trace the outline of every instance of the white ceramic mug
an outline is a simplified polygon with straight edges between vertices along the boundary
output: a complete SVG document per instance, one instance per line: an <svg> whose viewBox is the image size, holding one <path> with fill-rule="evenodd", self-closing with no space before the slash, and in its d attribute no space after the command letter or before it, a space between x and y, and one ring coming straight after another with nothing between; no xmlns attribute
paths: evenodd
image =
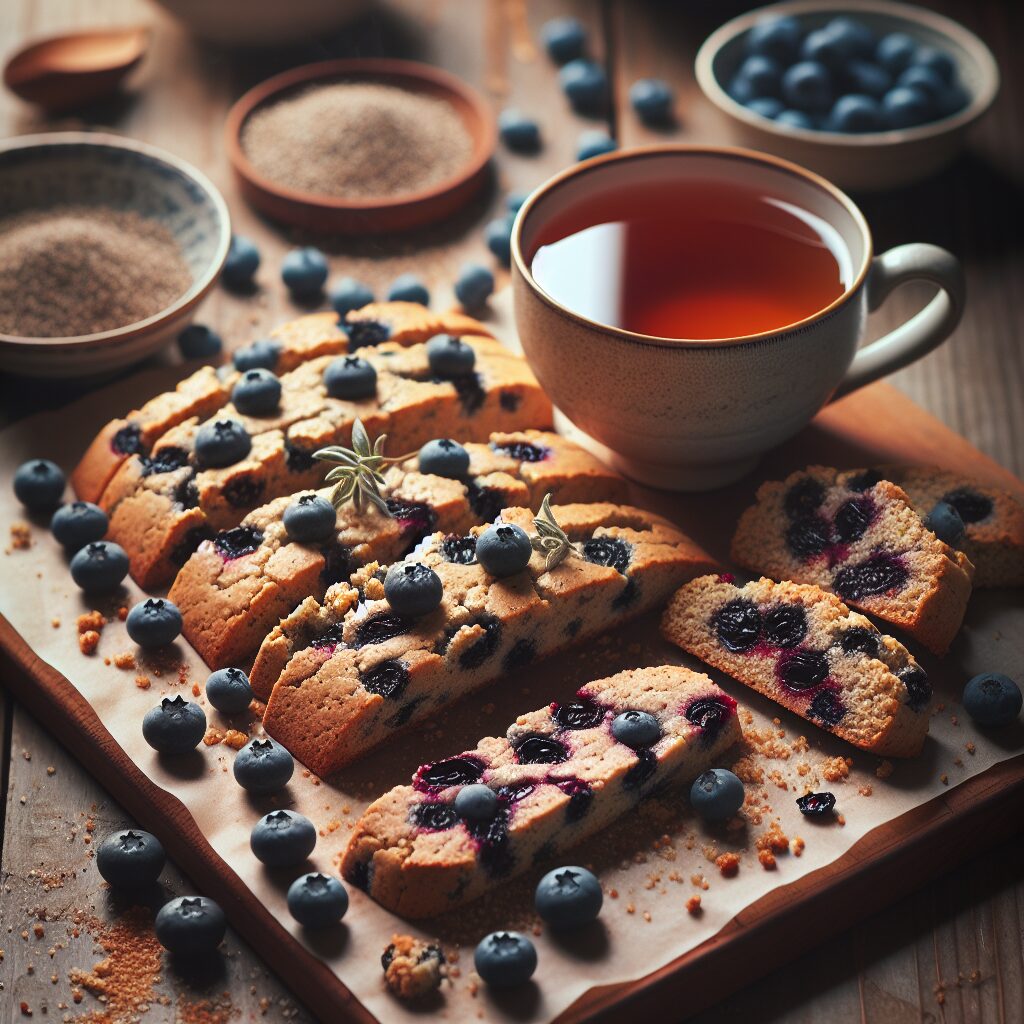
<svg viewBox="0 0 1024 1024"><path fill-rule="evenodd" d="M569 168L536 190L521 208L512 233L512 270L515 317L522 346L536 375L559 411L561 427L629 476L654 486L679 490L701 490L721 486L746 474L763 453L798 432L825 404L920 358L946 339L960 320L964 299L963 272L957 260L943 249L924 243L901 245L875 257L867 221L851 199L830 183L803 168L765 154L737 149L672 145L616 153ZM545 225L564 206L625 187L638 189L667 179L717 182L756 189L798 206L831 225L849 254L852 270L849 287L834 302L807 319L784 328L734 340L694 341L652 337L591 321L560 304L535 281L529 264ZM858 351L868 312L876 309L896 286L915 278L933 282L940 290L925 308L894 331Z"/></svg>

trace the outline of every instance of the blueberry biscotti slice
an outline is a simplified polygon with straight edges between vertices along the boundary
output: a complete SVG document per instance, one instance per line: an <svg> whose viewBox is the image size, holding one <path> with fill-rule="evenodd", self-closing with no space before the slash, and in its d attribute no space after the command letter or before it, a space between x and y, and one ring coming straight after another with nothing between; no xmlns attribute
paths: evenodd
<svg viewBox="0 0 1024 1024"><path fill-rule="evenodd" d="M465 539L436 533L415 557L439 575L443 589L440 607L417 620L393 612L377 580L366 581L363 603L356 606L341 586L328 591L325 610L312 601L268 636L257 662L285 665L271 691L264 721L265 728L316 773L326 774L357 758L395 733L508 672L601 633L661 604L680 583L709 569L709 557L665 520L638 508L599 503L554 507L554 517L579 548L548 571L544 557L535 550L526 569L501 579L490 575L475 559L476 526ZM534 513L527 508L504 509L500 520L534 532Z"/></svg>
<svg viewBox="0 0 1024 1024"><path fill-rule="evenodd" d="M672 643L854 745L882 756L910 757L919 753L928 730L931 687L925 673L902 645L877 630L866 617L850 610L834 595L815 586L763 579L737 587L729 576L708 575L685 584L672 599L662 619L662 633Z"/></svg>
<svg viewBox="0 0 1024 1024"><path fill-rule="evenodd" d="M504 737L483 739L474 750L419 767L410 786L398 786L372 803L357 823L342 860L342 876L389 910L410 919L433 916L473 900L497 884L607 828L651 792L674 782L688 781L717 762L741 736L735 702L705 676L680 667L666 666L629 670L583 686L571 702L556 703L518 718ZM643 745L630 746L615 739L612 721L632 711L654 717L656 727ZM485 785L494 797L475 800L472 818L460 812L459 793L468 785Z"/></svg>
<svg viewBox="0 0 1024 1024"><path fill-rule="evenodd" d="M971 591L973 565L964 554L947 546L925 527L905 492L889 481L866 482L831 468L812 466L779 482L767 482L758 489L756 504L743 513L732 543L732 557L741 566L778 580L814 583L837 594L843 601L898 626L935 653L945 653L961 625Z"/></svg>

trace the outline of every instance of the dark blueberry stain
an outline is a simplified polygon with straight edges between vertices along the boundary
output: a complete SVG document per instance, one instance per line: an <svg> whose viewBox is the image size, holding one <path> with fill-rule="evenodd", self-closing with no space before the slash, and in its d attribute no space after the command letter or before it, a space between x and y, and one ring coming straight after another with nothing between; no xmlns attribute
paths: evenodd
<svg viewBox="0 0 1024 1024"><path fill-rule="evenodd" d="M412 718L422 703L424 698L420 697L409 701L403 704L396 713L385 720L385 726L396 729L405 726Z"/></svg>
<svg viewBox="0 0 1024 1024"><path fill-rule="evenodd" d="M504 390L500 392L499 401L502 409L507 412L513 413L517 411L521 405L522 399L521 395L517 392Z"/></svg>
<svg viewBox="0 0 1024 1024"><path fill-rule="evenodd" d="M476 538L472 536L461 536L454 534L449 534L442 541L440 549L442 556L446 562L464 565L470 565L476 563Z"/></svg>
<svg viewBox="0 0 1024 1024"><path fill-rule="evenodd" d="M919 711L926 707L932 698L932 688L926 673L918 666L908 666L897 672L897 676L907 688L909 697L908 706L915 711Z"/></svg>
<svg viewBox="0 0 1024 1024"><path fill-rule="evenodd" d="M833 578L833 588L840 597L853 601L899 589L905 585L909 578L909 574L897 557L889 554L882 553L873 556L864 562L841 569Z"/></svg>
<svg viewBox="0 0 1024 1024"><path fill-rule="evenodd" d="M527 736L513 745L513 749L518 763L523 764L552 764L561 763L568 759L569 755L565 745L551 737L539 736Z"/></svg>
<svg viewBox="0 0 1024 1024"><path fill-rule="evenodd" d="M845 706L835 692L829 689L824 689L815 695L808 708L808 716L832 727L839 724L845 714Z"/></svg>
<svg viewBox="0 0 1024 1024"><path fill-rule="evenodd" d="M140 460L142 464L142 475L146 476L173 472L189 464L189 453L184 449L177 447L166 447L150 456L141 456Z"/></svg>
<svg viewBox="0 0 1024 1024"><path fill-rule="evenodd" d="M829 674L829 664L826 656L822 652L806 650L796 650L782 654L776 666L776 672L781 683L790 690L799 691L809 690L824 683Z"/></svg>
<svg viewBox="0 0 1024 1024"><path fill-rule="evenodd" d="M625 574L631 559L631 546L626 542L618 538L610 537L594 537L584 543L583 548L584 557L588 562L613 568L621 574Z"/></svg>
<svg viewBox="0 0 1024 1024"><path fill-rule="evenodd" d="M634 578L627 578L626 584L615 598L611 601L611 606L613 610L620 611L627 609L639 599L640 589Z"/></svg>
<svg viewBox="0 0 1024 1024"><path fill-rule="evenodd" d="M657 757L650 749L644 749L636 752L638 760L623 776L623 787L628 790L635 790L641 788L655 773L657 769Z"/></svg>
<svg viewBox="0 0 1024 1024"><path fill-rule="evenodd" d="M786 532L786 544L791 553L802 559L811 558L823 552L829 544L831 534L829 525L821 516L813 515L800 518L791 523Z"/></svg>
<svg viewBox="0 0 1024 1024"><path fill-rule="evenodd" d="M349 878L352 884L362 891L368 892L370 887L370 861L363 861L356 864L352 869L350 873ZM388 947L393 957L394 946ZM387 956L388 951L385 951L385 956Z"/></svg>
<svg viewBox="0 0 1024 1024"><path fill-rule="evenodd" d="M754 648L760 639L762 624L760 612L756 605L747 599L737 598L723 605L713 616L712 625L720 642L730 651L737 653L744 653Z"/></svg>
<svg viewBox="0 0 1024 1024"><path fill-rule="evenodd" d="M436 519L434 512L428 505L421 503L409 502L396 498L388 498L385 503L390 513L398 522L404 536L413 546L429 534L433 530Z"/></svg>
<svg viewBox="0 0 1024 1024"><path fill-rule="evenodd" d="M605 708L595 701L588 698L583 698L571 702L554 705L551 714L553 719L559 727L569 730L578 730L595 728L603 722L606 712Z"/></svg>
<svg viewBox="0 0 1024 1024"><path fill-rule="evenodd" d="M992 514L994 507L993 501L987 496L966 488L958 488L948 493L941 499L954 507L965 524L977 523L987 518Z"/></svg>
<svg viewBox="0 0 1024 1024"><path fill-rule="evenodd" d="M332 649L343 644L344 623L339 622L333 624L324 632L310 641L309 647L319 650Z"/></svg>
<svg viewBox="0 0 1024 1024"><path fill-rule="evenodd" d="M877 634L864 627L852 627L842 632L839 639L840 646L845 654L862 653L875 657L879 654L880 644Z"/></svg>
<svg viewBox="0 0 1024 1024"><path fill-rule="evenodd" d="M574 778L557 780L556 787L569 797L569 802L566 808L566 821L573 824L585 817L591 807L594 796L592 787L586 782Z"/></svg>
<svg viewBox="0 0 1024 1024"><path fill-rule="evenodd" d="M333 543L323 550L325 561L324 567L321 571L321 580L328 586L348 579L356 567L351 551L347 546L339 543Z"/></svg>
<svg viewBox="0 0 1024 1024"><path fill-rule="evenodd" d="M873 487L885 478L883 474L877 469L869 469L846 480L846 486L849 490L857 492L863 492Z"/></svg>
<svg viewBox="0 0 1024 1024"><path fill-rule="evenodd" d="M503 494L498 490L482 486L474 480L468 480L465 485L467 490L467 498L471 508L479 521L483 523L492 523L503 509L505 502Z"/></svg>
<svg viewBox="0 0 1024 1024"><path fill-rule="evenodd" d="M450 804L425 802L414 805L411 811L410 820L417 827L433 831L441 831L450 829L460 822L459 816Z"/></svg>
<svg viewBox="0 0 1024 1024"><path fill-rule="evenodd" d="M567 623L564 631L567 636L571 637L575 637L579 632L582 627L582 620L579 618L574 618Z"/></svg>
<svg viewBox="0 0 1024 1024"><path fill-rule="evenodd" d="M360 682L364 689L370 693L382 696L387 699L396 699L403 693L409 682L409 674L407 666L403 662L396 660L387 660L360 675Z"/></svg>
<svg viewBox="0 0 1024 1024"><path fill-rule="evenodd" d="M534 463L543 461L549 457L552 452L549 448L527 442L512 442L501 445L493 442L490 446L496 453L510 457L521 462Z"/></svg>
<svg viewBox="0 0 1024 1024"><path fill-rule="evenodd" d="M825 490L822 484L813 478L807 477L796 482L787 492L784 498L784 510L790 519L802 518L812 514L819 508L825 498Z"/></svg>
<svg viewBox="0 0 1024 1024"><path fill-rule="evenodd" d="M116 432L111 442L111 448L115 453L123 455L141 454L142 448L141 426L134 423L128 423Z"/></svg>
<svg viewBox="0 0 1024 1024"><path fill-rule="evenodd" d="M256 504L264 492L264 482L250 475L232 478L224 487L223 492L226 500L233 508L249 508Z"/></svg>
<svg viewBox="0 0 1024 1024"><path fill-rule="evenodd" d="M182 509L187 510L195 508L199 506L199 492L193 477L182 481L175 486L172 492L174 502L179 505Z"/></svg>
<svg viewBox="0 0 1024 1024"><path fill-rule="evenodd" d="M868 498L856 498L847 500L837 510L834 517L834 527L835 533L839 540L846 543L851 543L861 538L866 531L875 513L874 503Z"/></svg>
<svg viewBox="0 0 1024 1024"><path fill-rule="evenodd" d="M454 387L465 415L471 415L475 413L484 405L487 396L483 388L483 379L480 374L473 372L452 377L446 381Z"/></svg>
<svg viewBox="0 0 1024 1024"><path fill-rule="evenodd" d="M503 660L503 666L505 670L512 671L529 665L536 658L536 646L533 641L525 638L516 641Z"/></svg>
<svg viewBox="0 0 1024 1024"><path fill-rule="evenodd" d="M390 327L385 323L372 319L356 319L354 320L346 320L342 325L349 339L349 350L354 351L362 347L378 345L388 340L391 333Z"/></svg>
<svg viewBox="0 0 1024 1024"><path fill-rule="evenodd" d="M478 668L493 656L500 644L502 629L500 620L494 617L486 616L480 618L476 624L484 627L485 633L461 652L459 659L459 665L466 670Z"/></svg>
<svg viewBox="0 0 1024 1024"><path fill-rule="evenodd" d="M182 566L198 548L203 541L214 539L214 532L209 527L196 527L189 530L184 537L172 550L170 554L170 559L174 565Z"/></svg>
<svg viewBox="0 0 1024 1024"><path fill-rule="evenodd" d="M286 453L286 465L288 470L295 473L309 472L315 464L312 452L307 449L295 445L286 439L285 443Z"/></svg>
<svg viewBox="0 0 1024 1024"><path fill-rule="evenodd" d="M425 790L439 790L458 785L466 785L477 782L483 776L484 764L476 757L465 756L452 758L419 767L413 782L416 789Z"/></svg>
<svg viewBox="0 0 1024 1024"><path fill-rule="evenodd" d="M409 617L391 613L384 613L364 619L356 628L355 635L355 646L360 647L380 643L408 633L415 627L415 619Z"/></svg>
<svg viewBox="0 0 1024 1024"><path fill-rule="evenodd" d="M803 641L807 632L807 619L803 608L798 605L781 605L768 610L764 617L764 637L768 644L784 648L796 647Z"/></svg>
<svg viewBox="0 0 1024 1024"><path fill-rule="evenodd" d="M702 738L708 746L715 741L729 719L735 712L735 703L730 699L716 696L695 699L684 711L684 717L692 724L703 730Z"/></svg>
<svg viewBox="0 0 1024 1024"><path fill-rule="evenodd" d="M218 533L214 539L214 547L227 561L253 552L259 547L263 540L263 533L253 526L240 526Z"/></svg>

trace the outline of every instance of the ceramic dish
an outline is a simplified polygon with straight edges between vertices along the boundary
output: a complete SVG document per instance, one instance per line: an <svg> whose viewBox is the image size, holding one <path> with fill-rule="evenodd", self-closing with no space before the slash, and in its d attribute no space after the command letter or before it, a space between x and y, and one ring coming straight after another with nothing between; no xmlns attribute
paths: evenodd
<svg viewBox="0 0 1024 1024"><path fill-rule="evenodd" d="M190 288L166 309L142 321L113 330L75 337L33 338L0 334L0 370L39 377L73 377L108 373L138 361L169 343L192 320L197 306L213 287L226 256L231 234L228 210L219 192L206 177L186 163L158 149L119 137L95 133L69 132L20 137L0 143L0 218L29 209L68 204L99 205L133 212L160 221L176 238L193 278Z"/></svg>
<svg viewBox="0 0 1024 1024"><path fill-rule="evenodd" d="M360 59L328 61L296 68L266 80L240 98L229 113L226 128L226 147L242 193L253 206L272 219L311 231L325 233L378 233L406 230L444 219L471 199L486 181L489 162L495 148L496 130L490 108L482 96L457 77L435 67L401 60ZM421 191L398 196L364 199L332 197L295 190L262 176L251 163L241 146L241 132L248 117L260 106L280 100L289 93L315 83L327 83L341 80L381 82L447 101L457 111L473 141L473 151L463 168L453 177Z"/></svg>
<svg viewBox="0 0 1024 1024"><path fill-rule="evenodd" d="M773 153L820 173L845 189L876 190L903 185L925 178L946 164L961 148L968 130L992 104L999 87L998 67L989 49L972 33L954 21L916 6L882 0L864 0L856 3L840 0L794 0L756 9L724 24L705 41L696 57L696 76L701 89L722 115L736 144ZM956 114L914 128L862 134L851 134L783 127L743 106L730 96L725 88L745 56L744 46L747 33L763 17L794 15L807 30L820 27L837 15L856 17L879 35L897 31L949 53L956 62L958 76L970 99L966 106Z"/></svg>

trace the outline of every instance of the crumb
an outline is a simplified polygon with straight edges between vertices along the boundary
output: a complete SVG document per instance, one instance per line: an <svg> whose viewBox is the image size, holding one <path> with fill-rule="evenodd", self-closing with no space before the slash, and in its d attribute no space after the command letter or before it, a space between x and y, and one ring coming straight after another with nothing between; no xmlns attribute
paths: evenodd
<svg viewBox="0 0 1024 1024"><path fill-rule="evenodd" d="M635 914L636 908L633 903L628 903L625 908L626 912L631 915Z"/></svg>
<svg viewBox="0 0 1024 1024"><path fill-rule="evenodd" d="M56 617L51 620L51 626L55 629L59 629L61 625L61 619Z"/></svg>
<svg viewBox="0 0 1024 1024"><path fill-rule="evenodd" d="M215 727L209 726L203 738L203 743L208 746L216 745L222 743L225 738L225 733Z"/></svg>
<svg viewBox="0 0 1024 1024"><path fill-rule="evenodd" d="M733 877L738 874L740 859L738 855L734 853L729 852L723 854L716 858L715 863L724 877Z"/></svg>
<svg viewBox="0 0 1024 1024"><path fill-rule="evenodd" d="M758 859L762 866L766 870L775 870L777 866L776 856L768 849L759 850Z"/></svg>
<svg viewBox="0 0 1024 1024"><path fill-rule="evenodd" d="M840 827L844 827L846 823L845 815L841 813L837 813L835 816L835 820Z"/></svg>
<svg viewBox="0 0 1024 1024"><path fill-rule="evenodd" d="M124 651L114 656L113 663L118 669L126 670L135 669L137 664L134 653L130 651Z"/></svg>
<svg viewBox="0 0 1024 1024"><path fill-rule="evenodd" d="M31 530L29 524L22 522L16 522L10 525L11 550L26 550L30 548L32 543L31 538Z"/></svg>
<svg viewBox="0 0 1024 1024"><path fill-rule="evenodd" d="M800 837L794 837L791 843L791 851L793 856L797 857L801 856L805 848L805 841Z"/></svg>
<svg viewBox="0 0 1024 1024"><path fill-rule="evenodd" d="M799 762L796 766L797 773L802 777L806 776L811 770L811 765L807 762Z"/></svg>
<svg viewBox="0 0 1024 1024"><path fill-rule="evenodd" d="M701 896L697 894L693 894L686 902L686 911L692 916L698 916L702 913L701 906Z"/></svg>
<svg viewBox="0 0 1024 1024"><path fill-rule="evenodd" d="M53 776L56 772L55 766L47 766L46 771L48 776Z"/></svg>
<svg viewBox="0 0 1024 1024"><path fill-rule="evenodd" d="M859 794L866 797L870 797L873 792L873 787L869 784L861 786L858 790Z"/></svg>
<svg viewBox="0 0 1024 1024"><path fill-rule="evenodd" d="M94 630L88 630L79 634L78 643L81 652L86 655L92 655L96 650L100 640L100 633Z"/></svg>
<svg viewBox="0 0 1024 1024"><path fill-rule="evenodd" d="M944 773L940 775L940 782L944 785L948 785L948 774Z"/></svg>
<svg viewBox="0 0 1024 1024"><path fill-rule="evenodd" d="M976 747L973 742L969 742L965 745L965 749L969 755L975 755Z"/></svg>
<svg viewBox="0 0 1024 1024"><path fill-rule="evenodd" d="M849 773L852 763L851 759L839 756L831 758L827 758L822 761L820 768L821 775L827 781L832 783L844 780L849 777Z"/></svg>
<svg viewBox="0 0 1024 1024"><path fill-rule="evenodd" d="M246 744L249 738L247 734L238 730L232 729L228 729L223 738L225 744L233 749L238 750Z"/></svg>
<svg viewBox="0 0 1024 1024"><path fill-rule="evenodd" d="M437 944L428 944L411 936L395 934L381 959L385 982L389 990L400 999L414 1001L438 990L446 972L446 962L442 949Z"/></svg>
<svg viewBox="0 0 1024 1024"><path fill-rule="evenodd" d="M880 779L886 779L893 773L894 767L891 761L883 760L875 770L875 775Z"/></svg>
<svg viewBox="0 0 1024 1024"><path fill-rule="evenodd" d="M191 690L193 696L198 698L201 694L201 690L198 683L193 683Z"/></svg>
<svg viewBox="0 0 1024 1024"><path fill-rule="evenodd" d="M40 938L44 937L45 933L45 929L42 923L37 923L33 925L33 932L36 938Z"/></svg>
<svg viewBox="0 0 1024 1024"><path fill-rule="evenodd" d="M104 627L106 623L106 619L99 611L93 610L93 611L79 615L76 620L77 630L80 634L90 630L100 632Z"/></svg>
<svg viewBox="0 0 1024 1024"><path fill-rule="evenodd" d="M138 674L135 679L135 686L144 690L150 688L151 684L149 677L143 674Z"/></svg>
<svg viewBox="0 0 1024 1024"><path fill-rule="evenodd" d="M129 610L127 606L121 606L118 608L117 615L118 619L123 622L127 619L128 614Z"/></svg>

